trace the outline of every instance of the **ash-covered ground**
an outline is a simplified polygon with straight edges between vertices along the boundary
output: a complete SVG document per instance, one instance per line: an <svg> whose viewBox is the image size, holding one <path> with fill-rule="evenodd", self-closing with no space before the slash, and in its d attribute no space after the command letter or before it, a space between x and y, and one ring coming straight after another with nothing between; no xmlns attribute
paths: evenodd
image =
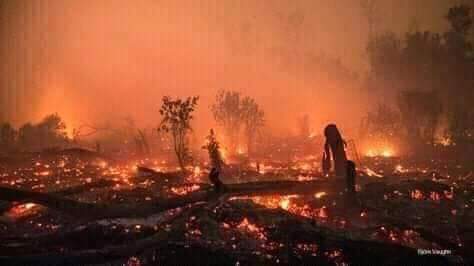
<svg viewBox="0 0 474 266"><path fill-rule="evenodd" d="M302 158L290 164L276 161L264 161L257 168L255 164L230 164L222 174L222 180L231 187L228 191L216 193L208 182L207 165L194 166L184 175L166 160L146 158L130 160L101 157L94 153L79 150L61 152L28 154L13 158L2 158L0 169L2 187L35 193L11 197L10 190L2 192L0 230L0 261L2 265L231 265L452 265L473 263L472 248L474 240L473 183L474 177L471 171L453 163L433 161L418 163L383 157L366 158L358 167L357 198L349 198L334 178L322 176L316 158ZM287 181L284 185L296 187L274 189L272 185ZM246 188L237 192L231 188L240 185ZM308 189L298 190L299 184Z"/></svg>

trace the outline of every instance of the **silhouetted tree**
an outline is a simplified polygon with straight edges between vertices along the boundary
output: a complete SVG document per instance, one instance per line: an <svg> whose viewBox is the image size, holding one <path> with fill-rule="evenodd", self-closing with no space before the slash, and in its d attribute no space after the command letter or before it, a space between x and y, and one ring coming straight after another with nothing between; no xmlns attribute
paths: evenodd
<svg viewBox="0 0 474 266"><path fill-rule="evenodd" d="M369 63L371 70L371 82L375 82L377 86L370 86L379 89L392 90L398 87L397 83L400 78L401 64L402 59L401 57L402 51L401 42L393 32L387 32L371 39L369 41L367 48Z"/></svg>
<svg viewBox="0 0 474 266"><path fill-rule="evenodd" d="M385 104L378 104L374 111L369 111L367 116L362 124L362 135L377 140L384 142L391 142L396 135L400 132L401 128L401 121L399 112L395 109Z"/></svg>
<svg viewBox="0 0 474 266"><path fill-rule="evenodd" d="M28 123L22 126L18 131L18 137L19 143L22 148L26 150L35 150L48 148L59 147L66 145L69 141L66 130L66 124L58 114L52 114L47 116L41 121L37 124Z"/></svg>
<svg viewBox="0 0 474 266"><path fill-rule="evenodd" d="M228 139L230 151L234 155L237 151L238 144L239 138L239 134L242 123L241 100L241 96L239 92L231 91L226 91L220 90L217 94L215 102L211 107L212 112L215 120L219 125L223 127L225 134Z"/></svg>
<svg viewBox="0 0 474 266"><path fill-rule="evenodd" d="M474 98L473 83L474 57L472 43L469 39L469 33L472 27L472 11L467 5L458 5L449 9L446 18L452 27L445 33L421 32L408 32L401 41L395 34L389 33L376 36L368 43L369 61L371 68L371 85L376 88L385 88L392 92L391 96L398 95L398 107L401 114L402 121L409 139L425 143L433 143L434 132L438 126L441 114L448 118L448 133L455 142L462 142L471 141L474 133L474 111L471 107Z"/></svg>
<svg viewBox="0 0 474 266"><path fill-rule="evenodd" d="M46 116L37 126L40 135L42 135L43 139L47 143L51 145L58 145L64 143L67 139L66 124L59 115L57 113Z"/></svg>
<svg viewBox="0 0 474 266"><path fill-rule="evenodd" d="M446 17L451 26L450 30L443 35L446 43L446 49L449 55L447 58L446 66L449 71L449 75L451 78L447 83L450 88L445 93L448 104L448 108L449 130L451 135L456 143L465 143L471 139L474 133L474 112L472 107L472 103L474 99L474 92L472 89L474 85L473 76L474 62L472 42L468 39L468 33L472 28L472 13L471 8L466 5L461 5L450 8ZM456 97L447 97L452 94Z"/></svg>
<svg viewBox="0 0 474 266"><path fill-rule="evenodd" d="M151 151L147 136L146 135L146 130L144 129L137 129L137 134L135 138L137 143L141 148L142 152L143 152L147 155L149 155Z"/></svg>
<svg viewBox="0 0 474 266"><path fill-rule="evenodd" d="M249 97L245 97L242 101L241 106L241 112L242 120L244 124L245 134L247 138L247 150L249 157L253 151L253 143L255 139L256 133L257 135L259 129L264 125L264 112L260 109L259 105L255 101L255 100Z"/></svg>
<svg viewBox="0 0 474 266"><path fill-rule="evenodd" d="M409 139L419 143L425 144L429 143L434 144L435 133L439 123L442 111L442 104L438 94L434 91L427 91L412 90L408 91L403 91L400 95L398 104L401 114L401 118L405 127L407 135Z"/></svg>
<svg viewBox="0 0 474 266"><path fill-rule="evenodd" d="M209 157L211 168L215 168L219 172L224 164L224 162L220 149L220 144L217 139L213 129L211 129L209 134L206 138L206 143L202 148L207 150Z"/></svg>
<svg viewBox="0 0 474 266"><path fill-rule="evenodd" d="M182 171L185 171L185 166L191 159L191 155L189 150L187 137L189 132L192 130L190 123L193 118L192 112L193 113L197 104L199 97L189 97L184 100L177 98L179 99L174 100L167 96L162 98L162 105L159 112L163 116L158 129L171 134L173 141L173 148L178 160L179 165Z"/></svg>

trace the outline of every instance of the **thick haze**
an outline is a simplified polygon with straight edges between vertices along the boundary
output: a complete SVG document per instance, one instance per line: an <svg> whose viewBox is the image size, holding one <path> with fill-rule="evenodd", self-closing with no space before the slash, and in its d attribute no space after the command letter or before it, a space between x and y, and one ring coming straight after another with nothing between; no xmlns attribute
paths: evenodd
<svg viewBox="0 0 474 266"><path fill-rule="evenodd" d="M196 1L130 0L91 1L55 0L1 0L1 91L3 117L17 124L37 120L48 113L57 112L64 117L70 128L83 123L103 123L131 116L142 126L156 125L159 120L158 110L162 96L201 96L196 123L197 131L202 132L213 125L209 108L218 89L233 89L255 98L264 107L269 127L281 130L295 128L297 116L309 113L313 128L319 130L324 123L331 121L340 123L342 128L355 129L371 100L360 82L335 75L317 60L320 54L341 59L342 64L362 77L366 70L365 51L368 28L357 1L353 0ZM437 0L380 0L377 7L378 19L376 30L380 32L390 30L401 33L416 27L421 30L444 30L447 26L443 18L449 6L459 1Z"/></svg>

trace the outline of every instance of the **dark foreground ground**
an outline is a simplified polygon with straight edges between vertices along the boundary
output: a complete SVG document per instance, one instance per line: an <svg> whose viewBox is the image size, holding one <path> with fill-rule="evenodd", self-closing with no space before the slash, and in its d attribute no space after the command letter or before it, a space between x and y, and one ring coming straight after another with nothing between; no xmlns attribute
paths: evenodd
<svg viewBox="0 0 474 266"><path fill-rule="evenodd" d="M165 161L157 159L127 160L114 160L78 151L49 154L32 154L14 158L2 158L0 162L0 181L3 188L37 192L50 194L49 202L31 198L10 197L7 189L0 197L0 265L289 265L474 265L474 196L474 177L471 171L453 163L432 161L424 164L404 162L397 159L373 158L359 165L359 181L357 198L350 198L340 191L340 184L320 175L314 162L310 159L289 165L267 161L258 173L254 166L244 167L235 165L225 171L222 177L226 183L245 183L239 193L232 189L220 194L212 192L207 182L206 165L190 168L188 174L182 175ZM297 189L275 188L274 182L290 181ZM135 165L147 166L157 172L144 172ZM444 254L427 255L436 252Z"/></svg>

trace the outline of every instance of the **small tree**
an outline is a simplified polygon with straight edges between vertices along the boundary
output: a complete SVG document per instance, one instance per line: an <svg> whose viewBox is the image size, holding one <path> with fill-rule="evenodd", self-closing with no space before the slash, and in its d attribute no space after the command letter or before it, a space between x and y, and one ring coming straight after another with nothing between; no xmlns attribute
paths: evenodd
<svg viewBox="0 0 474 266"><path fill-rule="evenodd" d="M224 163L220 149L220 144L217 139L213 129L211 129L209 134L206 138L206 143L202 148L207 150L209 157L210 163L212 168L215 168L220 171Z"/></svg>
<svg viewBox="0 0 474 266"><path fill-rule="evenodd" d="M66 128L66 124L58 114L52 114L45 117L42 121L37 124L28 123L22 126L19 130L18 135L19 143L23 149L30 150L58 147L60 147L68 143L69 140L67 136Z"/></svg>
<svg viewBox="0 0 474 266"><path fill-rule="evenodd" d="M65 143L67 140L66 124L59 115L56 113L46 116L37 126L39 132L44 138L43 140L49 145L53 146Z"/></svg>
<svg viewBox="0 0 474 266"><path fill-rule="evenodd" d="M188 133L192 130L190 123L193 118L192 114L197 104L199 97L189 97L185 100L179 99L174 100L167 96L162 98L162 105L159 112L162 117L158 130L166 132L171 134L173 141L173 147L178 160L179 165L182 171L185 171L185 164L190 161L191 158L188 145L187 138Z"/></svg>
<svg viewBox="0 0 474 266"><path fill-rule="evenodd" d="M150 147L146 134L146 129L137 129L137 135L135 136L135 140L137 147L137 151L138 149L139 153L145 153L146 155L150 155L151 151Z"/></svg>
<svg viewBox="0 0 474 266"><path fill-rule="evenodd" d="M240 100L241 96L239 92L231 91L219 91L216 97L215 103L211 107L214 118L219 125L222 126L228 139L231 153L235 154L237 150L238 144L238 140L240 129L242 123L241 104Z"/></svg>
<svg viewBox="0 0 474 266"><path fill-rule="evenodd" d="M264 124L264 112L260 109L259 105L255 101L255 100L249 97L245 97L242 101L241 108L241 115L245 128L245 132L247 139L247 147L249 156L252 152L252 148L255 137L258 131Z"/></svg>

